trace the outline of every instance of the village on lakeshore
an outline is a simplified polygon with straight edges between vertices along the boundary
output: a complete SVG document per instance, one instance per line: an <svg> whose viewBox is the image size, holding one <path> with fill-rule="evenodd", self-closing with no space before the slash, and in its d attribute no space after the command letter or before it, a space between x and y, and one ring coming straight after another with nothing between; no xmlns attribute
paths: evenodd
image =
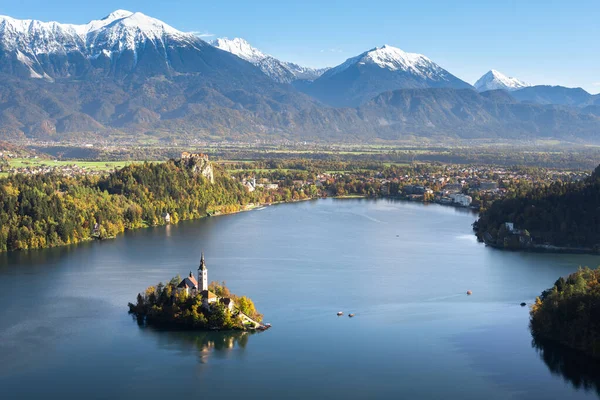
<svg viewBox="0 0 600 400"><path fill-rule="evenodd" d="M582 170L568 170L540 169L534 173L526 169L503 166L446 164L431 165L421 170L418 163L411 164L413 168L399 173L390 171L388 167L394 164L380 163L365 169L357 169L359 164L344 171L332 171L325 167L318 168L315 160L314 171L306 177L294 176L297 170L284 165L280 168L254 168L246 163L247 169L237 169L242 162L232 161L210 161L207 153L199 152L181 151L178 156L182 163L214 183L215 179L214 166L223 169L245 187L247 191L261 193L275 201L288 201L308 198L353 196L398 198L418 202L442 204L479 210L483 204L505 197L512 187L525 184L536 185L559 181L579 181L590 175ZM0 174L7 175L17 174L32 175L52 174L65 176L104 175L135 161L117 162L69 161L43 159L34 153L26 155L12 151L2 151L0 155ZM348 182L354 182L358 185L370 189L362 193L356 193L345 188Z"/></svg>
<svg viewBox="0 0 600 400"><path fill-rule="evenodd" d="M296 179L271 180L266 178L259 178L250 174L241 178L242 184L251 192L258 190L269 190L274 191L290 186L295 190L301 190L308 193L313 185L317 192L330 196L344 197L330 189L339 183L354 178L366 186L377 188L370 196L375 197L393 197L418 202L427 202L453 206L478 209L476 198L485 198L489 201L505 197L509 187L517 183L528 183L533 185L560 180L565 181L578 181L586 178L590 174L580 171L560 171L550 170L542 177L511 168L495 166L479 166L441 165L437 171L433 171L397 176L391 176L382 171L366 176L351 172L323 172L316 175L315 179L304 180Z"/></svg>
<svg viewBox="0 0 600 400"><path fill-rule="evenodd" d="M190 329L233 330L267 330L271 325L262 323L262 315L257 312L252 301L244 296L239 297L230 293L224 282L220 284L216 282L208 283L208 271L203 252L196 276L191 271L184 279L174 278L166 285L160 283L156 286L151 286L143 293L138 294L137 304L129 303L130 313L137 317L139 323L173 328Z"/></svg>

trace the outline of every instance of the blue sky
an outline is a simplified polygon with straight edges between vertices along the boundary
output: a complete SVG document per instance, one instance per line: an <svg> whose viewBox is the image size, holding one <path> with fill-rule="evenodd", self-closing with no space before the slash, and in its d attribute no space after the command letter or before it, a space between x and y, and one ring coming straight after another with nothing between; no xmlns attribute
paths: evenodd
<svg viewBox="0 0 600 400"><path fill-rule="evenodd" d="M161 1L149 0L102 0L85 4L80 0L4 0L0 6L0 13L18 18L29 18L74 23L84 23L92 19L98 19L117 9L139 11L164 21L182 31L192 31L214 35L204 37L208 40L217 37L243 37L256 47L283 60L316 67L333 66L368 49L385 44L396 46L406 51L424 54L457 76L471 83L491 68L534 84L554 84L583 88L593 93L600 93L600 1L596 0L499 0L491 1L453 0L372 1L302 0L227 1L217 2L182 0Z"/></svg>

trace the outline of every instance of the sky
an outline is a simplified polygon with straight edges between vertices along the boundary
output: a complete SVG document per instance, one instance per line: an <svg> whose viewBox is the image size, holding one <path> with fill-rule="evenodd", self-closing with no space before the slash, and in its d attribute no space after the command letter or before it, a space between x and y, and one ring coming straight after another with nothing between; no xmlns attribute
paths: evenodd
<svg viewBox="0 0 600 400"><path fill-rule="evenodd" d="M463 80L473 83L488 70L494 69L532 84L544 84L581 87L592 93L600 93L600 0L573 0L569 1L547 0L414 0L410 1L302 0L207 1L197 0L110 0L94 1L87 4L80 0L3 0L0 4L0 14L22 19L52 20L67 23L85 23L93 19L99 19L118 9L137 11L161 20L182 31L195 32L205 40L221 37L242 37L262 51L283 60L313 67L334 66L369 49L386 44L398 47L408 52L421 53Z"/></svg>

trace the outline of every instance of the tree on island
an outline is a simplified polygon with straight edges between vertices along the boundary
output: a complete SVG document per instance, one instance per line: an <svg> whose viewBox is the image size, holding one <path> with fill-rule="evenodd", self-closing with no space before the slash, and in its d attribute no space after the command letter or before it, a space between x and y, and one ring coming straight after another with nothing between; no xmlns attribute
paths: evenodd
<svg viewBox="0 0 600 400"><path fill-rule="evenodd" d="M179 276L174 278L167 284L160 283L155 286L148 287L143 293L139 293L135 304L129 303L129 312L136 317L140 324L178 329L194 329L243 330L248 328L240 316L244 314L255 321L261 323L262 315L256 311L253 301L244 296L240 297L231 294L225 283L212 282L209 286L210 290L220 298L228 297L233 300L234 306L232 311L224 304L218 301L208 304L204 302L201 294L190 294L186 291L178 289L178 285L181 280Z"/></svg>

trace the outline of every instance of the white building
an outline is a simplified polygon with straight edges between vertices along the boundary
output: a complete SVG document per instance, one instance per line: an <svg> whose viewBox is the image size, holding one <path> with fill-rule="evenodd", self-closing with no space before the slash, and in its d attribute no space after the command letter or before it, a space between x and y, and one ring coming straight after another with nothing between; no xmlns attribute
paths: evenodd
<svg viewBox="0 0 600 400"><path fill-rule="evenodd" d="M449 195L453 202L462 206L467 207L472 203L472 197L461 193L454 193Z"/></svg>

